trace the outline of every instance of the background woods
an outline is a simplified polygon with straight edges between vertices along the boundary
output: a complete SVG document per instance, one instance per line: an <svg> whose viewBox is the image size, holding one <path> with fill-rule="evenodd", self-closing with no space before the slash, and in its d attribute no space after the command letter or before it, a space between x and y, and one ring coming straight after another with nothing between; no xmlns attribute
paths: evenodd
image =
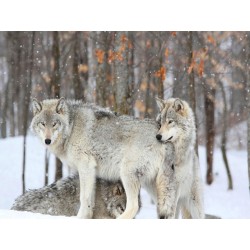
<svg viewBox="0 0 250 250"><path fill-rule="evenodd" d="M212 185L214 176L213 169L213 152L216 145L221 147L225 167L228 177L228 188L233 189L233 177L230 171L230 163L227 159L226 148L233 145L227 145L228 133L234 128L234 133L230 135L230 140L240 149L247 147L247 140L238 133L239 129L248 120L249 107L249 80L250 40L248 32L56 32L0 32L0 138L24 135L23 154L23 192L25 188L25 160L26 136L32 116L30 109L30 98L34 97L40 100L47 98L56 98L62 96L96 103L102 106L107 106L118 112L135 116L141 118L147 117L155 119L157 111L155 97L165 98L174 97L179 97L188 101L195 112L197 125L198 135L197 145L202 144L206 146L207 160L207 169L206 182ZM62 177L62 164L56 160L56 167L55 180ZM48 173L48 157L47 152L45 157L46 167Z"/></svg>

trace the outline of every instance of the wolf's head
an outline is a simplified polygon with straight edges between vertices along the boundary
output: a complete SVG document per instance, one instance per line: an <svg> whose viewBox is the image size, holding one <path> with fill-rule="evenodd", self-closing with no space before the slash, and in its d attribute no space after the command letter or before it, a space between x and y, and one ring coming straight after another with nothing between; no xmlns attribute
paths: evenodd
<svg viewBox="0 0 250 250"><path fill-rule="evenodd" d="M156 136L157 140L164 142L173 142L177 141L180 137L184 136L186 131L191 128L193 130L195 129L193 113L187 102L183 101L178 98L171 98L167 100L162 100L156 97L157 104L159 108L160 112L156 119L160 126L160 130L158 132Z"/></svg>
<svg viewBox="0 0 250 250"><path fill-rule="evenodd" d="M63 138L69 127L69 123L68 108L67 104L64 98L56 99L45 100L40 102L35 99L34 98L32 103L33 109L33 114L34 116L31 123L31 128L34 133L41 139L44 144L48 146L53 145L58 141L58 138Z"/></svg>

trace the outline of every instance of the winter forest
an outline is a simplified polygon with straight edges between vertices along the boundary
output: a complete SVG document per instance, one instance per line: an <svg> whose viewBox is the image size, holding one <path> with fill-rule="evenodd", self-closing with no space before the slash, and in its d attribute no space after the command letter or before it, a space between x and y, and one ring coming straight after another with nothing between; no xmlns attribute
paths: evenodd
<svg viewBox="0 0 250 250"><path fill-rule="evenodd" d="M29 189L40 188L67 176L71 172L60 161L46 151L30 131L32 115L31 100L35 98L40 101L51 98L79 99L89 103L94 103L120 113L134 116L140 119L147 118L155 119L158 111L155 98L167 99L173 97L177 97L187 101L194 110L197 130L197 138L196 145L202 171L202 177L204 188L205 212L224 218L250 218L249 186L250 168L250 119L248 115L250 110L250 32L242 32L160 31L112 31L107 32L81 31L74 32L54 31L44 32L33 31L22 32L2 32L0 34L0 163L0 211L9 210L15 198ZM139 218L150 218L154 206L143 192L146 207ZM0 212L1 217L12 217L8 213Z"/></svg>

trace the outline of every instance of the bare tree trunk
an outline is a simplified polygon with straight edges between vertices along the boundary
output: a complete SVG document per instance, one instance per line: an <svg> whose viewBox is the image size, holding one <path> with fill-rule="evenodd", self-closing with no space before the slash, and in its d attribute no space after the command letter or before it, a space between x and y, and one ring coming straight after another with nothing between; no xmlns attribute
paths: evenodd
<svg viewBox="0 0 250 250"><path fill-rule="evenodd" d="M9 88L9 84L7 83L5 87L5 94L3 107L2 112L2 117L1 132L1 136L2 138L6 138L7 136L7 118L8 102L8 96Z"/></svg>
<svg viewBox="0 0 250 250"><path fill-rule="evenodd" d="M149 69L147 72L147 80L145 99L145 111L144 118L149 118L150 116L150 105L151 107L150 102L150 83L152 78L151 77L151 73Z"/></svg>
<svg viewBox="0 0 250 250"><path fill-rule="evenodd" d="M229 165L226 152L226 148L227 138L226 134L227 130L227 106L225 90L222 82L220 81L218 81L219 84L222 92L222 96L224 105L223 112L222 117L223 115L222 122L222 131L221 146L221 150L223 158L225 165L228 178L228 189L231 190L233 189L233 182Z"/></svg>
<svg viewBox="0 0 250 250"><path fill-rule="evenodd" d="M59 35L57 31L54 31L53 34L52 56L53 57L54 65L52 77L51 91L52 93L54 98L59 98L60 96L60 86L61 82L60 75L60 58L59 39ZM57 157L56 160L56 164L55 181L56 181L62 178L62 163Z"/></svg>
<svg viewBox="0 0 250 250"><path fill-rule="evenodd" d="M53 34L53 39L52 52L52 56L54 64L52 77L51 82L51 92L54 98L59 98L60 96L60 59L59 40L59 35L57 31L54 31Z"/></svg>
<svg viewBox="0 0 250 250"><path fill-rule="evenodd" d="M28 119L29 107L31 91L32 81L33 61L34 50L35 32L30 32L30 34L28 32L27 37L28 50L27 53L27 64L28 68L26 77L27 81L25 87L24 85L25 91L25 95L23 108L24 112L23 113L23 130L24 134L23 147L23 160L22 179L22 191L24 194L25 190L25 179L26 159L26 140L28 124ZM29 36L29 34L30 35L30 39Z"/></svg>
<svg viewBox="0 0 250 250"><path fill-rule="evenodd" d="M110 66L108 63L108 54L109 46L108 39L109 33L107 32L97 32L97 47L95 53L96 53L97 63L96 85L96 103L102 106L106 106L106 102L108 98L108 84L109 86L108 74L110 71Z"/></svg>
<svg viewBox="0 0 250 250"><path fill-rule="evenodd" d="M208 185L212 184L213 180L213 163L214 143L215 132L214 123L214 118L215 102L214 104L215 98L215 92L216 94L215 88L211 86L211 91L208 91L208 88L204 88L204 98L205 102L204 109L205 107L206 125L206 150L207 168L206 181Z"/></svg>
<svg viewBox="0 0 250 250"><path fill-rule="evenodd" d="M247 63L246 67L247 77L247 115L248 113L247 121L247 138L248 144L247 142L248 160L248 171L249 189L249 193L250 191L250 32L248 32L247 48Z"/></svg>
<svg viewBox="0 0 250 250"><path fill-rule="evenodd" d="M127 100L129 96L128 79L128 59L127 55L128 47L128 32L116 32L115 35L115 50L114 71L115 93L115 103L116 107L115 108L117 112L124 114L128 114L129 112L129 106Z"/></svg>
<svg viewBox="0 0 250 250"><path fill-rule="evenodd" d="M84 90L81 81L79 72L80 58L80 43L81 33L79 32L75 32L74 37L73 57L73 83L75 95L75 99L83 99L84 95Z"/></svg>
<svg viewBox="0 0 250 250"><path fill-rule="evenodd" d="M89 73L89 69L88 49L89 45L88 36L88 32L83 32L83 49L81 49L82 53L81 54L80 62L82 66L83 66L80 74L83 81L83 99L84 97L84 93L85 87L86 89L88 85Z"/></svg>
<svg viewBox="0 0 250 250"><path fill-rule="evenodd" d="M129 93L129 97L127 100L129 107L129 111L130 109L129 115L134 115L134 109L133 109L135 101L135 75L134 71L135 57L135 44L134 46L135 40L135 32L128 32L129 45L128 46L128 77Z"/></svg>
<svg viewBox="0 0 250 250"><path fill-rule="evenodd" d="M248 87L247 107L248 113L247 111L248 115L247 124L248 132L247 136L248 140L247 149L248 147L248 171L249 187L249 193L250 191L250 78L248 78L248 85L247 89Z"/></svg>
<svg viewBox="0 0 250 250"><path fill-rule="evenodd" d="M7 99L8 103L8 114L10 130L10 136L15 136L15 114L14 110L15 100L15 81L16 77L15 72L15 65L20 62L16 62L15 51L14 46L15 48L16 37L17 33L15 32L8 32L7 35L7 47L9 72L8 77L8 82L7 84L9 85L8 90L8 95Z"/></svg>
<svg viewBox="0 0 250 250"><path fill-rule="evenodd" d="M193 111L195 120L196 132L197 130L197 125L196 106L196 100L195 83L195 79L194 70L192 69L189 75L189 97L190 105ZM193 32L191 31L189 32L188 45L188 53L189 51L188 63L189 67L192 63L193 57ZM195 150L198 156L198 138L196 135Z"/></svg>

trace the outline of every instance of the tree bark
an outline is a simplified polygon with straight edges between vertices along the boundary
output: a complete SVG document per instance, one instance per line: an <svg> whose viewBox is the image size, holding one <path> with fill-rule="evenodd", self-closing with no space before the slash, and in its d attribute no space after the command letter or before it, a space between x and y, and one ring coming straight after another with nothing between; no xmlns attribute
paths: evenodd
<svg viewBox="0 0 250 250"><path fill-rule="evenodd" d="M129 106L127 100L129 96L128 79L128 59L127 55L128 47L128 32L116 32L115 35L115 50L114 71L115 93L115 108L117 112L124 114L128 114L129 112Z"/></svg>
<svg viewBox="0 0 250 250"><path fill-rule="evenodd" d="M194 71L193 68L188 77L189 83L189 99L190 105L193 111L194 115L196 130L197 132L197 125L196 106L196 99L195 82L195 78ZM193 32L191 31L189 32L188 43L188 50L189 54L188 59L188 65L189 67L192 63L193 57ZM195 150L198 156L198 138L196 135Z"/></svg>
<svg viewBox="0 0 250 250"><path fill-rule="evenodd" d="M8 100L9 84L7 83L5 87L5 92L4 90L5 94L4 101L2 112L2 117L1 132L1 136L2 138L6 138L7 136L7 116L8 104Z"/></svg>
<svg viewBox="0 0 250 250"><path fill-rule="evenodd" d="M33 62L34 49L35 33L36 32L31 32L27 34L27 42L29 46L26 47L28 47L27 56L27 65L26 63L28 69L26 75L26 77L27 81L25 87L24 85L25 91L25 95L23 109L24 111L23 116L23 131L24 135L23 146L23 160L22 179L22 192L24 193L26 188L25 181L26 158L26 140L28 124L28 119L29 107L31 90L32 82ZM29 40L29 36L30 34L30 38Z"/></svg>
<svg viewBox="0 0 250 250"><path fill-rule="evenodd" d="M248 36L247 41L247 62L246 66L247 78L247 114L248 114L247 119L247 142L248 160L248 171L249 189L249 194L250 192L250 32L247 32Z"/></svg>
<svg viewBox="0 0 250 250"><path fill-rule="evenodd" d="M110 74L110 66L108 63L108 54L109 46L108 39L109 33L107 32L97 32L97 45L95 53L96 53L97 63L96 84L96 103L101 106L107 106L108 92L109 79L108 74Z"/></svg>
<svg viewBox="0 0 250 250"><path fill-rule="evenodd" d="M250 191L250 78L248 78L248 86L247 90L248 88L247 104L248 115L247 122L248 133L247 138L248 138L247 143L248 141L247 145L248 151L248 172L249 188L249 193Z"/></svg>
<svg viewBox="0 0 250 250"><path fill-rule="evenodd" d="M208 89L204 88L204 98L205 102L204 109L205 107L206 125L206 154L207 166L206 183L210 185L213 181L213 163L214 143L215 131L214 122L214 118L215 102L214 104L215 99L215 95L216 91L214 87L211 86L211 87L209 92Z"/></svg>
<svg viewBox="0 0 250 250"><path fill-rule="evenodd" d="M8 32L7 35L7 45L8 61L9 71L8 78L8 82L7 84L9 85L8 90L8 99L7 97L8 105L8 109L10 132L9 136L15 136L15 114L14 110L15 100L15 82L16 78L15 71L15 65L17 65L15 54L15 49L16 37L17 33L15 32Z"/></svg>
<svg viewBox="0 0 250 250"><path fill-rule="evenodd" d="M227 108L226 95L224 87L222 82L220 81L218 81L219 84L222 92L222 96L224 105L222 117L222 131L221 146L221 150L222 154L226 169L228 180L228 189L231 190L233 189L233 182L231 173L227 157L226 151L227 135L226 136L227 128Z"/></svg>
<svg viewBox="0 0 250 250"><path fill-rule="evenodd" d="M74 37L73 57L73 84L75 96L75 99L83 99L83 94L84 92L80 77L79 71L80 59L80 37L81 33L79 32L75 32Z"/></svg>
<svg viewBox="0 0 250 250"><path fill-rule="evenodd" d="M60 96L60 86L61 82L60 75L60 58L59 39L59 35L57 31L54 31L53 34L52 56L53 57L54 65L51 84L51 92L54 98L59 98ZM55 181L56 181L62 178L63 173L62 172L62 163L57 157L56 160L56 164Z"/></svg>

